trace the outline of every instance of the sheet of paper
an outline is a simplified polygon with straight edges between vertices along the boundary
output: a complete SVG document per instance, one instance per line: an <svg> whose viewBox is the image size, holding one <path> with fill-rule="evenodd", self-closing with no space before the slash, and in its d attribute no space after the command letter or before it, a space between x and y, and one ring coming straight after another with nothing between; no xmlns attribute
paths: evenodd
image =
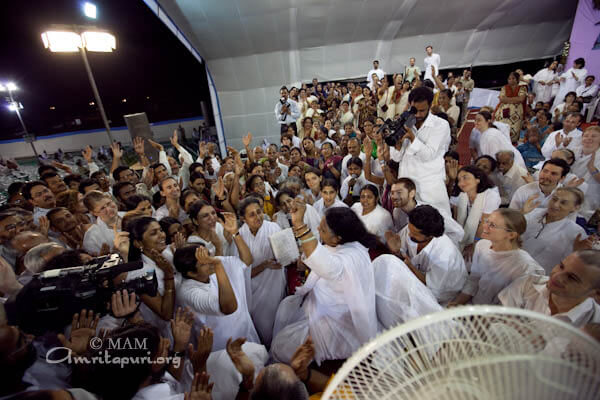
<svg viewBox="0 0 600 400"><path fill-rule="evenodd" d="M276 233L270 236L269 239L273 253L278 263L284 266L288 265L296 261L300 256L299 250L293 232L291 228L287 228Z"/></svg>

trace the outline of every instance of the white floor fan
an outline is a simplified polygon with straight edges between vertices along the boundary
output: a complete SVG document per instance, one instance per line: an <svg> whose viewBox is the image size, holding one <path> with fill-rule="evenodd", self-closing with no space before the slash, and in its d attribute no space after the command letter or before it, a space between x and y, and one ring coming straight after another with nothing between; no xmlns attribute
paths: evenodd
<svg viewBox="0 0 600 400"><path fill-rule="evenodd" d="M323 399L349 399L472 400L518 399L529 400L600 399L600 344L579 330L555 318L524 310L492 306L468 306L450 309L413 320L386 331L357 351L340 369L324 393Z"/></svg>

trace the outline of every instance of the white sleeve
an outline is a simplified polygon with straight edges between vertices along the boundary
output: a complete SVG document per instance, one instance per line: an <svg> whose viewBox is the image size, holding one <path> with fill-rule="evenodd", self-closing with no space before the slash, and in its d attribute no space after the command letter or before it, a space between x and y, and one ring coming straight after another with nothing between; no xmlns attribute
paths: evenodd
<svg viewBox="0 0 600 400"><path fill-rule="evenodd" d="M210 290L200 287L195 287L189 288L181 287L180 292L181 292L180 296L182 300L182 303L192 308L194 312L205 315L224 315L220 310L219 300L218 295L211 294Z"/></svg>
<svg viewBox="0 0 600 400"><path fill-rule="evenodd" d="M328 250L318 242L317 246L310 257L306 258L304 262L313 272L324 279L331 280L336 280L341 278L344 270L344 259L338 256L334 253Z"/></svg>
<svg viewBox="0 0 600 400"><path fill-rule="evenodd" d="M522 198L524 196L522 195L523 191L522 188L527 187L525 186L526 185L522 186L514 192L511 200L509 206L509 208L517 210L521 210L524 204L524 202Z"/></svg>
<svg viewBox="0 0 600 400"><path fill-rule="evenodd" d="M342 183L342 185L340 191L340 195L342 200L347 196L348 192L348 187L349 175Z"/></svg>
<svg viewBox="0 0 600 400"><path fill-rule="evenodd" d="M556 150L556 147L555 136L560 133L556 131L550 134L546 139L541 149L542 154L546 159L550 159L551 157L552 152Z"/></svg>
<svg viewBox="0 0 600 400"><path fill-rule="evenodd" d="M167 170L168 176L171 176L172 172L165 150L159 152L159 163L163 164Z"/></svg>
<svg viewBox="0 0 600 400"><path fill-rule="evenodd" d="M500 291L497 296L499 300L501 305L507 307L522 308L524 307L523 294L524 286L531 277L529 275L525 275L518 278L509 285Z"/></svg>
<svg viewBox="0 0 600 400"><path fill-rule="evenodd" d="M407 154L416 155L419 160L424 162L432 160L436 158L439 152L439 149L445 145L450 135L450 128L447 122L445 124L435 128L435 131L429 133L426 138L426 142L422 141L420 137L416 137L406 150Z"/></svg>
<svg viewBox="0 0 600 400"><path fill-rule="evenodd" d="M100 170L100 169L97 164L93 161L90 163L88 163L89 174L91 178L91 176L92 174Z"/></svg>
<svg viewBox="0 0 600 400"><path fill-rule="evenodd" d="M498 191L493 188L487 190L486 198L483 205L482 212L484 214L490 214L499 208L501 203L501 199Z"/></svg>
<svg viewBox="0 0 600 400"><path fill-rule="evenodd" d="M296 120L300 117L301 113L297 103L294 101L295 102L291 103L292 107L291 108L291 117L295 120Z"/></svg>

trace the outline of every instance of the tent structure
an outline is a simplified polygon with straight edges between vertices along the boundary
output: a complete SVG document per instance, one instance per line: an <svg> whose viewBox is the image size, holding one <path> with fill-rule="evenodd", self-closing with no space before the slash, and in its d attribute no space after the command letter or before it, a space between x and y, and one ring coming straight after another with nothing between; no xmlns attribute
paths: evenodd
<svg viewBox="0 0 600 400"><path fill-rule="evenodd" d="M552 0L447 0L143 0L175 32L191 51L207 63L214 96L213 101L219 133L225 136L228 145L241 147L241 137L249 131L259 140L266 139L279 144L279 127L275 119L274 110L281 86L309 82L315 77L323 81L365 76L370 69L372 60L377 59L386 73L402 72L410 57L414 56L422 69L425 46L431 44L441 57L441 69L498 64L555 56L569 37L577 5L576 1Z"/></svg>

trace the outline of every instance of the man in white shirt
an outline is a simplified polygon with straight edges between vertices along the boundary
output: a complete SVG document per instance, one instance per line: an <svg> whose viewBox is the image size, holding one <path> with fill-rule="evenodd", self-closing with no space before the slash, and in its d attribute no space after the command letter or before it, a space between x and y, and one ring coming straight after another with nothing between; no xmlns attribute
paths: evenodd
<svg viewBox="0 0 600 400"><path fill-rule="evenodd" d="M369 86L371 86L373 81L372 74L376 74L377 78L381 81L385 78L385 72L381 69L379 67L379 61L374 59L373 64L373 69L370 70L367 75L367 82Z"/></svg>
<svg viewBox="0 0 600 400"><path fill-rule="evenodd" d="M340 182L343 182L349 175L347 165L349 159L357 157L361 159L364 165L365 160L366 156L361 150L360 143L357 138L349 138L347 146L348 150L348 154L343 158L342 162Z"/></svg>
<svg viewBox="0 0 600 400"><path fill-rule="evenodd" d="M522 186L514 192L509 207L523 212L527 202L527 208L530 210L537 207L547 207L548 203L552 194L555 190L564 180L570 169L568 165L564 160L558 159L550 159L545 162L540 172L538 181L535 181Z"/></svg>
<svg viewBox="0 0 600 400"><path fill-rule="evenodd" d="M582 131L577 128L581 123L583 118L581 114L574 112L568 113L563 122L563 129L550 133L546 139L541 151L543 156L547 158L550 158L553 151L563 148L567 148L573 150L582 144L581 143Z"/></svg>
<svg viewBox="0 0 600 400"><path fill-rule="evenodd" d="M557 263L549 276L527 275L516 280L498 294L498 298L503 306L525 309L556 317L579 328L584 328L587 324L600 322L600 250L582 250L573 253Z"/></svg>
<svg viewBox="0 0 600 400"><path fill-rule="evenodd" d="M275 117L278 123L287 125L288 124L295 123L301 114L300 109L297 103L293 100L289 98L288 90L286 86L282 86L280 90L280 98L275 107Z"/></svg>
<svg viewBox="0 0 600 400"><path fill-rule="evenodd" d="M576 89L577 101L580 101L584 103L582 113L585 116L588 109L593 99L598 93L598 85L592 83L596 80L594 75L588 75L585 80L585 85L581 85Z"/></svg>
<svg viewBox="0 0 600 400"><path fill-rule="evenodd" d="M522 178L527 176L528 170L515 163L515 156L513 152L508 150L504 150L496 153L495 156L499 173L497 177L499 181L498 186L500 193L502 205L508 205L515 191L520 187L526 184L526 181Z"/></svg>
<svg viewBox="0 0 600 400"><path fill-rule="evenodd" d="M416 126L408 127L402 143L398 177L407 177L413 180L417 185L417 194L420 200L450 214L449 200L445 185L446 174L445 169L444 155L448 149L451 140L450 127L447 121L430 113L430 109L433 99L433 91L425 86L411 90L409 97L409 102L416 110Z"/></svg>
<svg viewBox="0 0 600 400"><path fill-rule="evenodd" d="M419 67L415 65L416 60L412 56L409 60L409 66L406 68L405 73L405 80L406 80L412 83L412 82L416 77L420 76L421 72Z"/></svg>
<svg viewBox="0 0 600 400"><path fill-rule="evenodd" d="M556 77L556 70L558 65L558 61L553 61L548 67L543 69L539 71L533 76L534 84L534 92L536 95L535 102L550 102L552 95L552 86L553 82Z"/></svg>
<svg viewBox="0 0 600 400"><path fill-rule="evenodd" d="M394 207L393 212L394 233L399 233L408 223L408 214L419 205L426 205L416 200L416 185L410 178L400 178L397 182L392 185L390 193L392 202ZM464 235L464 228L454 220L451 215L437 209L444 219L444 234L447 236L458 246ZM386 238L390 235L386 232Z"/></svg>
<svg viewBox="0 0 600 400"><path fill-rule="evenodd" d="M434 75L436 77L439 73L439 67L441 62L440 55L436 53L433 53L433 48L430 44L426 48L426 52L427 56L424 59L424 67L425 65L424 72L425 70L424 80L428 79L433 83L435 83ZM432 65L434 68L434 74L432 74Z"/></svg>

